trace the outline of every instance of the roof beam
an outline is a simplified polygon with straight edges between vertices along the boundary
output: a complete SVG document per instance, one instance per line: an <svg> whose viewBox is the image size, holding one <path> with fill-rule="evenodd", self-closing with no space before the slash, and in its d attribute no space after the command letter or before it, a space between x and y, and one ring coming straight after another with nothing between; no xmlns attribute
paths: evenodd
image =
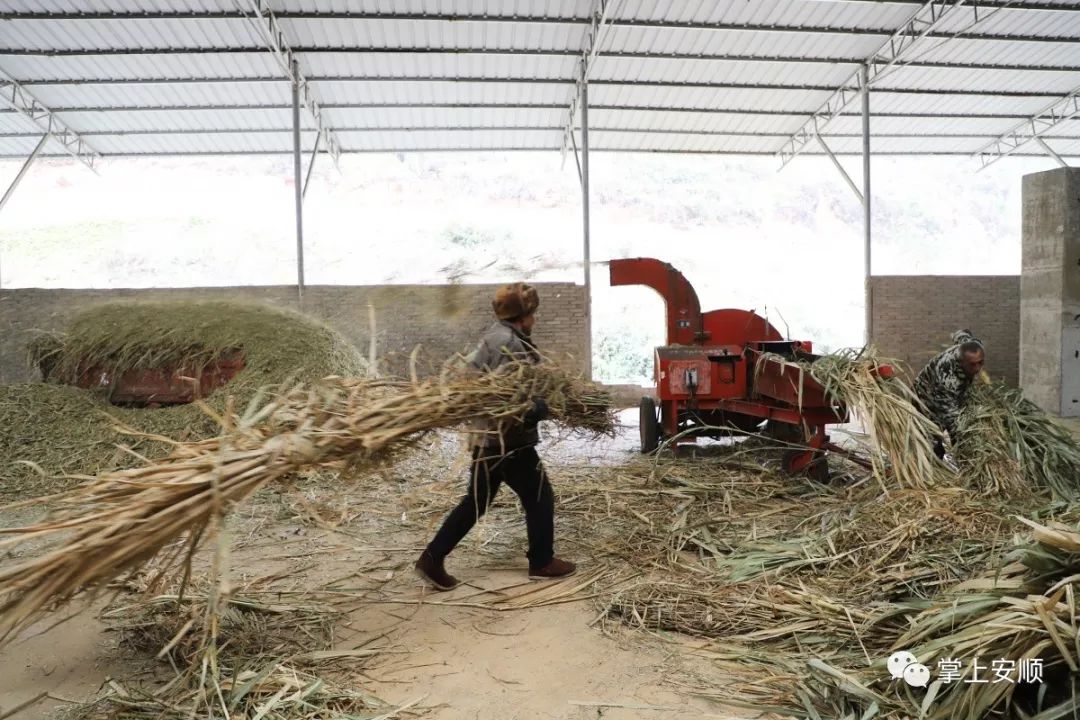
<svg viewBox="0 0 1080 720"><path fill-rule="evenodd" d="M44 86L61 86L177 84L280 83L287 79L275 76L241 76L237 77L205 77L201 78L181 77L95 78L38 79L22 81L23 87ZM311 83L332 82L417 82L421 83L444 82L448 83L566 85L574 84L574 79L553 77L546 78L467 76L331 76L309 77ZM809 84L789 85L774 83L725 83L617 80L590 80L592 86L668 88L724 90L815 91L833 91L834 86ZM878 91L887 94L912 94L932 96L960 96L1032 98L1058 98L1061 94L1046 91L988 90L952 88L934 89L892 87Z"/></svg>
<svg viewBox="0 0 1080 720"><path fill-rule="evenodd" d="M574 91L568 110L568 117L563 129L563 135L561 147L561 155L564 162L570 143L571 135L574 131L574 123L583 92L583 88L586 83L594 61L599 51L602 38L608 25L609 15L615 0L594 0L593 11L591 18L589 29L584 39L581 59L578 67Z"/></svg>
<svg viewBox="0 0 1080 720"><path fill-rule="evenodd" d="M755 62L781 64L862 65L869 61L879 68L871 74L871 80L898 62L892 57L907 51L914 40L921 38L922 34L908 35L906 30L918 31L922 25L914 19L887 42L879 53L869 59L835 56L757 55L637 52L604 52L606 58L694 61ZM399 55L464 55L522 57L579 57L579 51L556 49L449 47L434 47L304 46L292 48L290 52L298 54ZM150 56L261 54L266 49L255 47L174 47L140 48L89 48L51 50L16 48L0 48L0 56L26 57ZM1080 65L1037 65L1020 63L956 62L911 60L901 63L904 67L939 69L986 70L1002 70L1016 72L1080 72ZM952 9L965 0L930 0L928 6ZM844 85L855 84L854 79ZM248 0L255 3L264 0Z"/></svg>
<svg viewBox="0 0 1080 720"><path fill-rule="evenodd" d="M1029 142L1047 136L1049 132L1067 121L1080 115L1080 87L1066 96L1061 98L992 141L975 153L981 164L981 168L985 168L1002 158L1014 153Z"/></svg>
<svg viewBox="0 0 1080 720"><path fill-rule="evenodd" d="M92 170L101 156L80 134L75 132L59 119L54 112L42 104L18 82L4 73L0 71L0 101L33 122L42 131L34 135L45 134L61 145L67 153Z"/></svg>
<svg viewBox="0 0 1080 720"><path fill-rule="evenodd" d="M923 4L893 36L866 60L866 73L860 66L826 101L784 144L778 153L783 167L806 148L822 131L833 120L857 97L891 67L902 62L913 46L966 0L930 0ZM903 63L914 67L916 62Z"/></svg>
<svg viewBox="0 0 1080 720"><path fill-rule="evenodd" d="M1041 2L1026 0L970 0L966 5L979 8L1020 10L1053 12L1080 11L1080 5L1052 5ZM843 0L844 2L853 3L894 4L900 4L909 5L922 4L925 0Z"/></svg>
<svg viewBox="0 0 1080 720"><path fill-rule="evenodd" d="M575 16L571 17L435 13L410 13L311 11L282 11L274 14L280 20L319 21L360 21L367 22L390 21L464 23L510 23L518 25L591 25L591 17ZM611 27L633 29L685 30L775 33L809 33L839 35L888 37L894 33L894 28L856 27L842 27L823 25L756 24L723 22L679 21L611 17L608 21ZM122 11L77 13L9 12L0 13L0 21L188 21L236 20L235 12L176 12ZM1068 42L1075 40L1075 36L1019 35L995 33L964 34L967 39L993 41ZM979 8L1005 9L1006 5L969 2L965 4L976 13ZM1077 11L1080 6L1042 6L1043 11ZM953 37L950 33L930 32L927 37L945 39ZM1035 9L1009 4L1011 10Z"/></svg>
<svg viewBox="0 0 1080 720"><path fill-rule="evenodd" d="M281 66L286 76L296 87L300 103L307 111L313 120L315 128L322 134L327 151L337 165L340 155L341 149L336 137L324 118L320 107L314 96L308 81L302 74L294 51L287 42L279 22L270 8L268 0L246 0L253 14L252 22Z"/></svg>
<svg viewBox="0 0 1080 720"><path fill-rule="evenodd" d="M275 151L243 151L225 152L203 151L163 153L157 152L124 152L110 153L108 157L216 157L239 156L292 156L293 150L284 149ZM591 147L590 152L610 152L673 155L748 156L775 157L774 151L749 151L735 152L728 150L663 150ZM462 152L490 152L493 148L479 146L457 147L395 147L368 149L343 149L344 154L368 154ZM551 153L551 145L539 146L518 146L499 148L499 152L540 152ZM969 153L957 151L921 151L919 156L959 157L970 156ZM874 156L896 156L911 157L911 152L875 151ZM837 156L861 156L861 150L835 152ZM25 160L25 155L9 154L0 154L0 159L10 159ZM1025 157L1046 157L1041 153L1020 152L1015 155ZM810 151L806 154L824 157L822 152ZM1080 154L1071 155L1062 156L1080 158ZM43 152L41 156L57 156Z"/></svg>
<svg viewBox="0 0 1080 720"><path fill-rule="evenodd" d="M853 180L831 149L825 142L824 138L818 134L815 139L838 171L844 181L845 181L856 196L860 204L864 204L865 201L863 192Z"/></svg>
<svg viewBox="0 0 1080 720"><path fill-rule="evenodd" d="M0 211L1 211L21 182L23 178L49 139L49 134L41 134L37 144L29 155L12 181L11 181L0 199Z"/></svg>
<svg viewBox="0 0 1080 720"><path fill-rule="evenodd" d="M335 129L340 133L431 132L479 132L520 131L561 132L563 127L555 125L509 125L503 126L481 125L462 126L446 125L412 125L408 126L339 126ZM130 130L99 130L83 133L83 137L130 137L159 135L166 136L189 135L233 135L293 133L293 128L282 126L266 126L243 128L144 129ZM665 135L677 135L701 137L774 138L786 138L788 133L726 130L695 130L672 128L616 127L590 127L590 132L621 134ZM980 140L995 137L987 133L952 133L932 132L922 133L900 132L875 133L877 138L964 139ZM862 138L861 132L838 132L824 134L815 139ZM0 139L41 137L39 133L0 133ZM1067 140L1079 140L1080 136L1048 135L1046 139ZM313 129L304 129L303 133L318 133Z"/></svg>
<svg viewBox="0 0 1080 720"><path fill-rule="evenodd" d="M1070 167L1068 163L1045 141L1043 137L1035 137L1035 142L1041 146L1047 154L1051 156L1061 167Z"/></svg>
<svg viewBox="0 0 1080 720"><path fill-rule="evenodd" d="M419 102L377 103L325 103L320 106L324 110L417 109L539 110L562 110L567 106L560 103L487 103ZM288 111L292 107L287 104L244 104L222 105L205 104L201 105L169 105L65 106L52 108L55 113L171 112L238 111ZM804 115L811 110L766 108L754 109L736 107L698 106L618 105L589 103L592 110L611 111L716 115L734 115L795 117ZM906 112L878 112L873 116L881 118L1000 120L1021 121L1029 116L1020 114ZM10 109L0 108L0 115L17 112ZM858 111L844 114L858 116Z"/></svg>

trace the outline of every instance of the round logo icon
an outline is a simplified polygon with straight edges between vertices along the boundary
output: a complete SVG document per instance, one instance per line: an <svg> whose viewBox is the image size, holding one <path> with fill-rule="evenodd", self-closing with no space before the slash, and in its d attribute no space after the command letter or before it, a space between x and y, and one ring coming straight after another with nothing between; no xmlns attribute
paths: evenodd
<svg viewBox="0 0 1080 720"><path fill-rule="evenodd" d="M925 665L918 663L914 663L907 666L903 672L903 678L911 687L925 687L929 684L930 676L930 671Z"/></svg>
<svg viewBox="0 0 1080 720"><path fill-rule="evenodd" d="M904 669L910 665L917 663L917 659L912 653L905 651L899 651L892 654L887 661L887 666L891 676L894 679L900 679L904 677Z"/></svg>

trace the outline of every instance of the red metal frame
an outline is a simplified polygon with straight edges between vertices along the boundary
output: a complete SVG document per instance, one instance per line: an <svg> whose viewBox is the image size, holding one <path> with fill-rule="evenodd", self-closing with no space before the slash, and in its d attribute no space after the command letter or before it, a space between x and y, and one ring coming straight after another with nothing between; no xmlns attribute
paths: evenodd
<svg viewBox="0 0 1080 720"><path fill-rule="evenodd" d="M215 361L209 363L197 372L195 366L187 365L149 369L135 369L125 371L118 376L110 370L99 365L92 366L82 371L76 381L77 386L89 389L107 390L112 404L156 405L186 404L206 396L229 381L245 367L245 360L242 351L237 350L224 353Z"/></svg>

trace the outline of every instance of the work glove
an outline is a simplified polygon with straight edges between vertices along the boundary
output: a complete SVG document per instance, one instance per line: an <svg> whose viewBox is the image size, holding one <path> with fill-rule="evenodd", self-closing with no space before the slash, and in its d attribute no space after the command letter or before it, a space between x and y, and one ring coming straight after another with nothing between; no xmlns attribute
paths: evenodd
<svg viewBox="0 0 1080 720"><path fill-rule="evenodd" d="M541 421L547 419L550 415L550 411L549 407L544 399L539 397L533 397L533 405L531 409L527 411L523 418L526 425L536 425Z"/></svg>

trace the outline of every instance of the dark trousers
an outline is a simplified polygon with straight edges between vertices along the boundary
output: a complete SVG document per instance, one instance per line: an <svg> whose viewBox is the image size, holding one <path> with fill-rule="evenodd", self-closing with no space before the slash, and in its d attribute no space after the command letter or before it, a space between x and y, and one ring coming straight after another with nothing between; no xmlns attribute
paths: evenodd
<svg viewBox="0 0 1080 720"><path fill-rule="evenodd" d="M470 479L466 494L445 520L427 549L436 560L443 560L467 534L488 508L504 482L518 495L525 513L529 548L527 555L531 569L539 569L547 565L554 556L554 493L535 448L528 447L510 451L503 456L499 448L478 448L473 449Z"/></svg>

